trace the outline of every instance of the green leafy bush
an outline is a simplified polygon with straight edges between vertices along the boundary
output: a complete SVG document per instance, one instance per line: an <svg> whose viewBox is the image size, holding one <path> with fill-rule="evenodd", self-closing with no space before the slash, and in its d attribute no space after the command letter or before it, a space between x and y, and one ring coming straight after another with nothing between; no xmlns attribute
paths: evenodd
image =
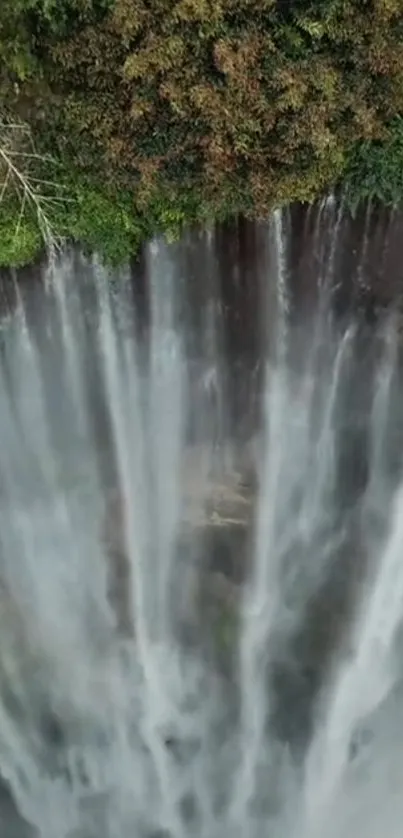
<svg viewBox="0 0 403 838"><path fill-rule="evenodd" d="M344 184L348 202L354 211L362 200L374 200L390 206L397 207L403 203L403 116L398 116L392 122L383 142L369 141L357 143L352 150L344 176Z"/></svg>
<svg viewBox="0 0 403 838"><path fill-rule="evenodd" d="M103 254L107 262L113 265L119 264L130 258L138 249L143 236L143 231L141 219L137 214L132 200L123 192L112 196L106 191L90 183L79 182L71 184L70 195L74 196L72 203L65 208L60 226L65 232L66 237L80 242L89 249Z"/></svg>

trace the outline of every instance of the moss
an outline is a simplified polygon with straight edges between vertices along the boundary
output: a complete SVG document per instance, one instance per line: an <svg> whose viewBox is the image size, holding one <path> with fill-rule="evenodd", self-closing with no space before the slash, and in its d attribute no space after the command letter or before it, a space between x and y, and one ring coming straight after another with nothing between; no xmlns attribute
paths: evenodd
<svg viewBox="0 0 403 838"><path fill-rule="evenodd" d="M39 228L34 219L26 215L18 221L19 216L17 208L11 205L7 209L3 207L0 216L0 266L8 266L19 267L34 261L43 248L43 243Z"/></svg>
<svg viewBox="0 0 403 838"><path fill-rule="evenodd" d="M236 646L239 634L239 617L238 610L234 604L222 604L222 608L216 618L214 634L218 652L225 656L234 654L236 650Z"/></svg>

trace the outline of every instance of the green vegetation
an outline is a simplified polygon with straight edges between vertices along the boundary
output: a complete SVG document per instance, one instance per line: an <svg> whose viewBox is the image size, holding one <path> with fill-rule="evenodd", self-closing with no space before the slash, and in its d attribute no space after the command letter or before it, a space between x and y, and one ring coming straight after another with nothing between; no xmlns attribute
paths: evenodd
<svg viewBox="0 0 403 838"><path fill-rule="evenodd" d="M397 116L389 123L388 130L383 141L363 141L355 144L350 155L344 176L344 184L348 201L354 211L361 200L375 200L387 205L396 207L402 204L403 190L403 116Z"/></svg>
<svg viewBox="0 0 403 838"><path fill-rule="evenodd" d="M403 0L3 0L0 24L0 95L7 118L0 122L0 150L3 146L4 123L29 126L36 154L28 159L21 150L21 130L6 136L8 150L15 145L22 177L9 176L8 162L0 157L1 205L0 232L0 263L20 263L32 258L43 240L56 241L62 235L103 251L108 260L118 263L134 252L145 237L159 230L175 237L183 225L242 214L255 218L266 216L273 207L295 201L310 201L337 184L345 186L351 206L368 197L398 205L403 196ZM42 181L43 218L22 179L27 175L31 183Z"/></svg>

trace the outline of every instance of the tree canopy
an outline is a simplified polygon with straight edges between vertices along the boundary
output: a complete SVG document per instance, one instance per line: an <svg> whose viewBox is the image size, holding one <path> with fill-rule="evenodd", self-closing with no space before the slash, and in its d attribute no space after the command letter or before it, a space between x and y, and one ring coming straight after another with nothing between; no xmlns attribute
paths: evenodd
<svg viewBox="0 0 403 838"><path fill-rule="evenodd" d="M403 194L403 0L4 0L0 28L0 86L5 111L29 126L39 154L53 155L56 180L70 196L69 204L59 206L54 217L68 235L94 246L108 242L109 257L116 261L134 250L143 237L161 229L173 233L185 223L224 218L240 213L260 219L276 206L295 201L310 201L341 183L352 203L368 197L399 204Z"/></svg>

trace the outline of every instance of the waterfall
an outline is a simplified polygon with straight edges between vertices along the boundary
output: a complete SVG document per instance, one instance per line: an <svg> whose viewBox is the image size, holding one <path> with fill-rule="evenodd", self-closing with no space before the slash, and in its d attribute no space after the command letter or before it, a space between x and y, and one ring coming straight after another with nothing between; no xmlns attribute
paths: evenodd
<svg viewBox="0 0 403 838"><path fill-rule="evenodd" d="M4 834L32 838L239 838L335 838L398 837L403 809L398 778L403 779L401 628L403 612L401 438L402 371L396 311L369 323L359 309L339 316L332 292L339 282L339 247L346 228L342 207L334 197L303 220L304 242L311 230L317 268L310 317L298 319L293 241L295 218L278 210L264 230L264 244L254 268L258 300L241 327L265 331L257 356L239 350L239 311L232 311L216 234L191 234L180 244L152 241L144 255L149 307L140 311L135 275L129 270L110 272L95 259L68 254L52 261L34 282L15 282L11 305L0 318L0 819ZM255 426L247 439L237 432L249 405L230 397L233 365L257 388ZM352 275L363 286L371 245L369 213ZM255 379L257 361L265 374Z"/></svg>

